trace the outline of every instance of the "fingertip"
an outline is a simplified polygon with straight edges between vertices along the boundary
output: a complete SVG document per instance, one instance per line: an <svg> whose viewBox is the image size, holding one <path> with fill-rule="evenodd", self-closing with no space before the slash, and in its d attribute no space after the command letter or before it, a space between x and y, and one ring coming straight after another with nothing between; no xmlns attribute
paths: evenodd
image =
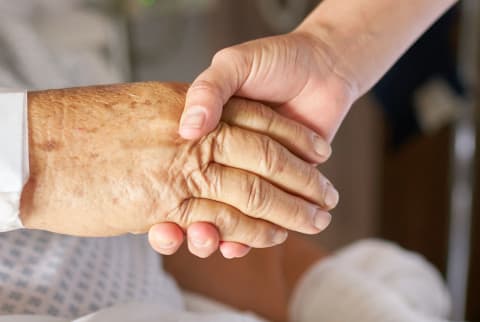
<svg viewBox="0 0 480 322"><path fill-rule="evenodd" d="M189 140L198 139L207 134L215 128L218 124L220 118L217 114L221 114L221 111L217 112L211 110L213 109L198 105L186 107L181 118L180 122L179 131L179 135L184 138Z"/></svg>
<svg viewBox="0 0 480 322"><path fill-rule="evenodd" d="M323 162L327 161L330 157L332 153L332 148L330 144L322 137L318 135L314 135L313 138L313 145L317 158L319 162Z"/></svg>
<svg viewBox="0 0 480 322"><path fill-rule="evenodd" d="M172 223L161 223L155 225L151 227L148 233L148 239L151 246L155 251L163 255L171 255L175 253L179 248L183 242L184 238L183 232L176 224Z"/></svg>
<svg viewBox="0 0 480 322"><path fill-rule="evenodd" d="M195 140L200 138L205 134L204 131L198 129L194 129L184 128L180 127L178 132L181 137L188 140Z"/></svg>
<svg viewBox="0 0 480 322"><path fill-rule="evenodd" d="M198 105L196 106L186 106L180 120L179 132L181 136L187 139L191 139L198 138L205 126L207 115L205 107Z"/></svg>
<svg viewBox="0 0 480 322"><path fill-rule="evenodd" d="M198 257L202 258L206 258L213 254L218 248L220 239L219 234L216 228L212 224L206 223L201 222L199 223L194 223L188 227L187 232L188 243L188 247L190 252Z"/></svg>
<svg viewBox="0 0 480 322"><path fill-rule="evenodd" d="M332 217L330 213L324 211L319 209L314 217L314 225L320 232L325 230L330 224L332 220Z"/></svg>
<svg viewBox="0 0 480 322"><path fill-rule="evenodd" d="M229 259L240 258L246 256L250 251L251 249L252 248L248 246L240 243L232 242L222 242L219 247L219 249L224 258Z"/></svg>

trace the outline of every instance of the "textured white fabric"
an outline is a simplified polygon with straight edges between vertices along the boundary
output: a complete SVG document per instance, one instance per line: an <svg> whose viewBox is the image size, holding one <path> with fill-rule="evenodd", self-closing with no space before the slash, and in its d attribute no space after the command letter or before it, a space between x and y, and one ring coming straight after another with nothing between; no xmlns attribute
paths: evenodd
<svg viewBox="0 0 480 322"><path fill-rule="evenodd" d="M216 301L199 294L193 293L186 291L182 291L182 293L185 305L185 309L190 312L193 312L205 314L221 313L223 314L228 313L232 313L243 314L242 317L248 318L248 321L264 322L268 321L261 318L255 314L250 312L242 312L226 304L222 303Z"/></svg>
<svg viewBox="0 0 480 322"><path fill-rule="evenodd" d="M290 309L291 321L300 322L326 321L353 322L446 322L450 308L450 302L448 293L438 273L429 263L419 256L386 242L374 240L368 240L354 244L340 251L335 255L314 265L303 277L296 289L292 298Z"/></svg>
<svg viewBox="0 0 480 322"><path fill-rule="evenodd" d="M159 303L130 303L126 305L121 305L100 311L74 321L75 322L99 322L110 321L133 322L215 322L262 322L251 316L239 314L233 311L213 312L214 313L206 312L190 312L186 310L176 310L159 305Z"/></svg>
<svg viewBox="0 0 480 322"><path fill-rule="evenodd" d="M26 91L9 91L0 89L0 197L0 232L8 231L18 229L23 227L19 215L20 198L23 187L29 175L28 156L28 136Z"/></svg>
<svg viewBox="0 0 480 322"><path fill-rule="evenodd" d="M157 305L163 305L172 309L182 310L183 301L180 293L174 282L160 270L160 258L149 246L144 236L126 236L111 238L85 238L69 237L38 231L21 230L0 234L0 314L40 314L73 319L110 306L128 302L157 301Z"/></svg>

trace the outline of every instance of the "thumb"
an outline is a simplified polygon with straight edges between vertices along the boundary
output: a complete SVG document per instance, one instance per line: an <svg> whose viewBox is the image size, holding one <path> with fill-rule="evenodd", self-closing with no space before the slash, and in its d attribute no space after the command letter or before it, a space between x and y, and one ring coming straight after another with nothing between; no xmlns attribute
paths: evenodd
<svg viewBox="0 0 480 322"><path fill-rule="evenodd" d="M185 107L181 119L179 133L184 139L196 139L201 137L213 130L218 124L221 117L223 107L228 100L240 89L250 73L250 64L248 56L243 54L240 50L231 47L219 51L214 57L211 65L194 80L187 93Z"/></svg>

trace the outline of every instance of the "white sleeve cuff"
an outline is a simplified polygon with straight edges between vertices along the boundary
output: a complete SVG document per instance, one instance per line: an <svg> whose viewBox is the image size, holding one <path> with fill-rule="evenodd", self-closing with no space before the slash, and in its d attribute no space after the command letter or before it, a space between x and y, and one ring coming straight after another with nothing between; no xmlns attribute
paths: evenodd
<svg viewBox="0 0 480 322"><path fill-rule="evenodd" d="M0 89L0 232L8 231L23 228L19 215L20 199L23 187L28 179L29 175L28 134L27 113L27 95L26 91L13 91Z"/></svg>

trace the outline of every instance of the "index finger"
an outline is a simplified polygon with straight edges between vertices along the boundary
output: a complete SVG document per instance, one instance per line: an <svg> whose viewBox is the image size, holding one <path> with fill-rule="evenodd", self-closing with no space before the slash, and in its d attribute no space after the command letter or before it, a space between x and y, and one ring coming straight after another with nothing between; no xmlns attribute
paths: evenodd
<svg viewBox="0 0 480 322"><path fill-rule="evenodd" d="M261 103L244 99L233 98L226 105L221 119L226 123L263 134L273 139L284 146L294 154L309 162L316 163L324 162L331 156L331 149L330 145L327 141L312 130L297 122L289 119L283 116Z"/></svg>

